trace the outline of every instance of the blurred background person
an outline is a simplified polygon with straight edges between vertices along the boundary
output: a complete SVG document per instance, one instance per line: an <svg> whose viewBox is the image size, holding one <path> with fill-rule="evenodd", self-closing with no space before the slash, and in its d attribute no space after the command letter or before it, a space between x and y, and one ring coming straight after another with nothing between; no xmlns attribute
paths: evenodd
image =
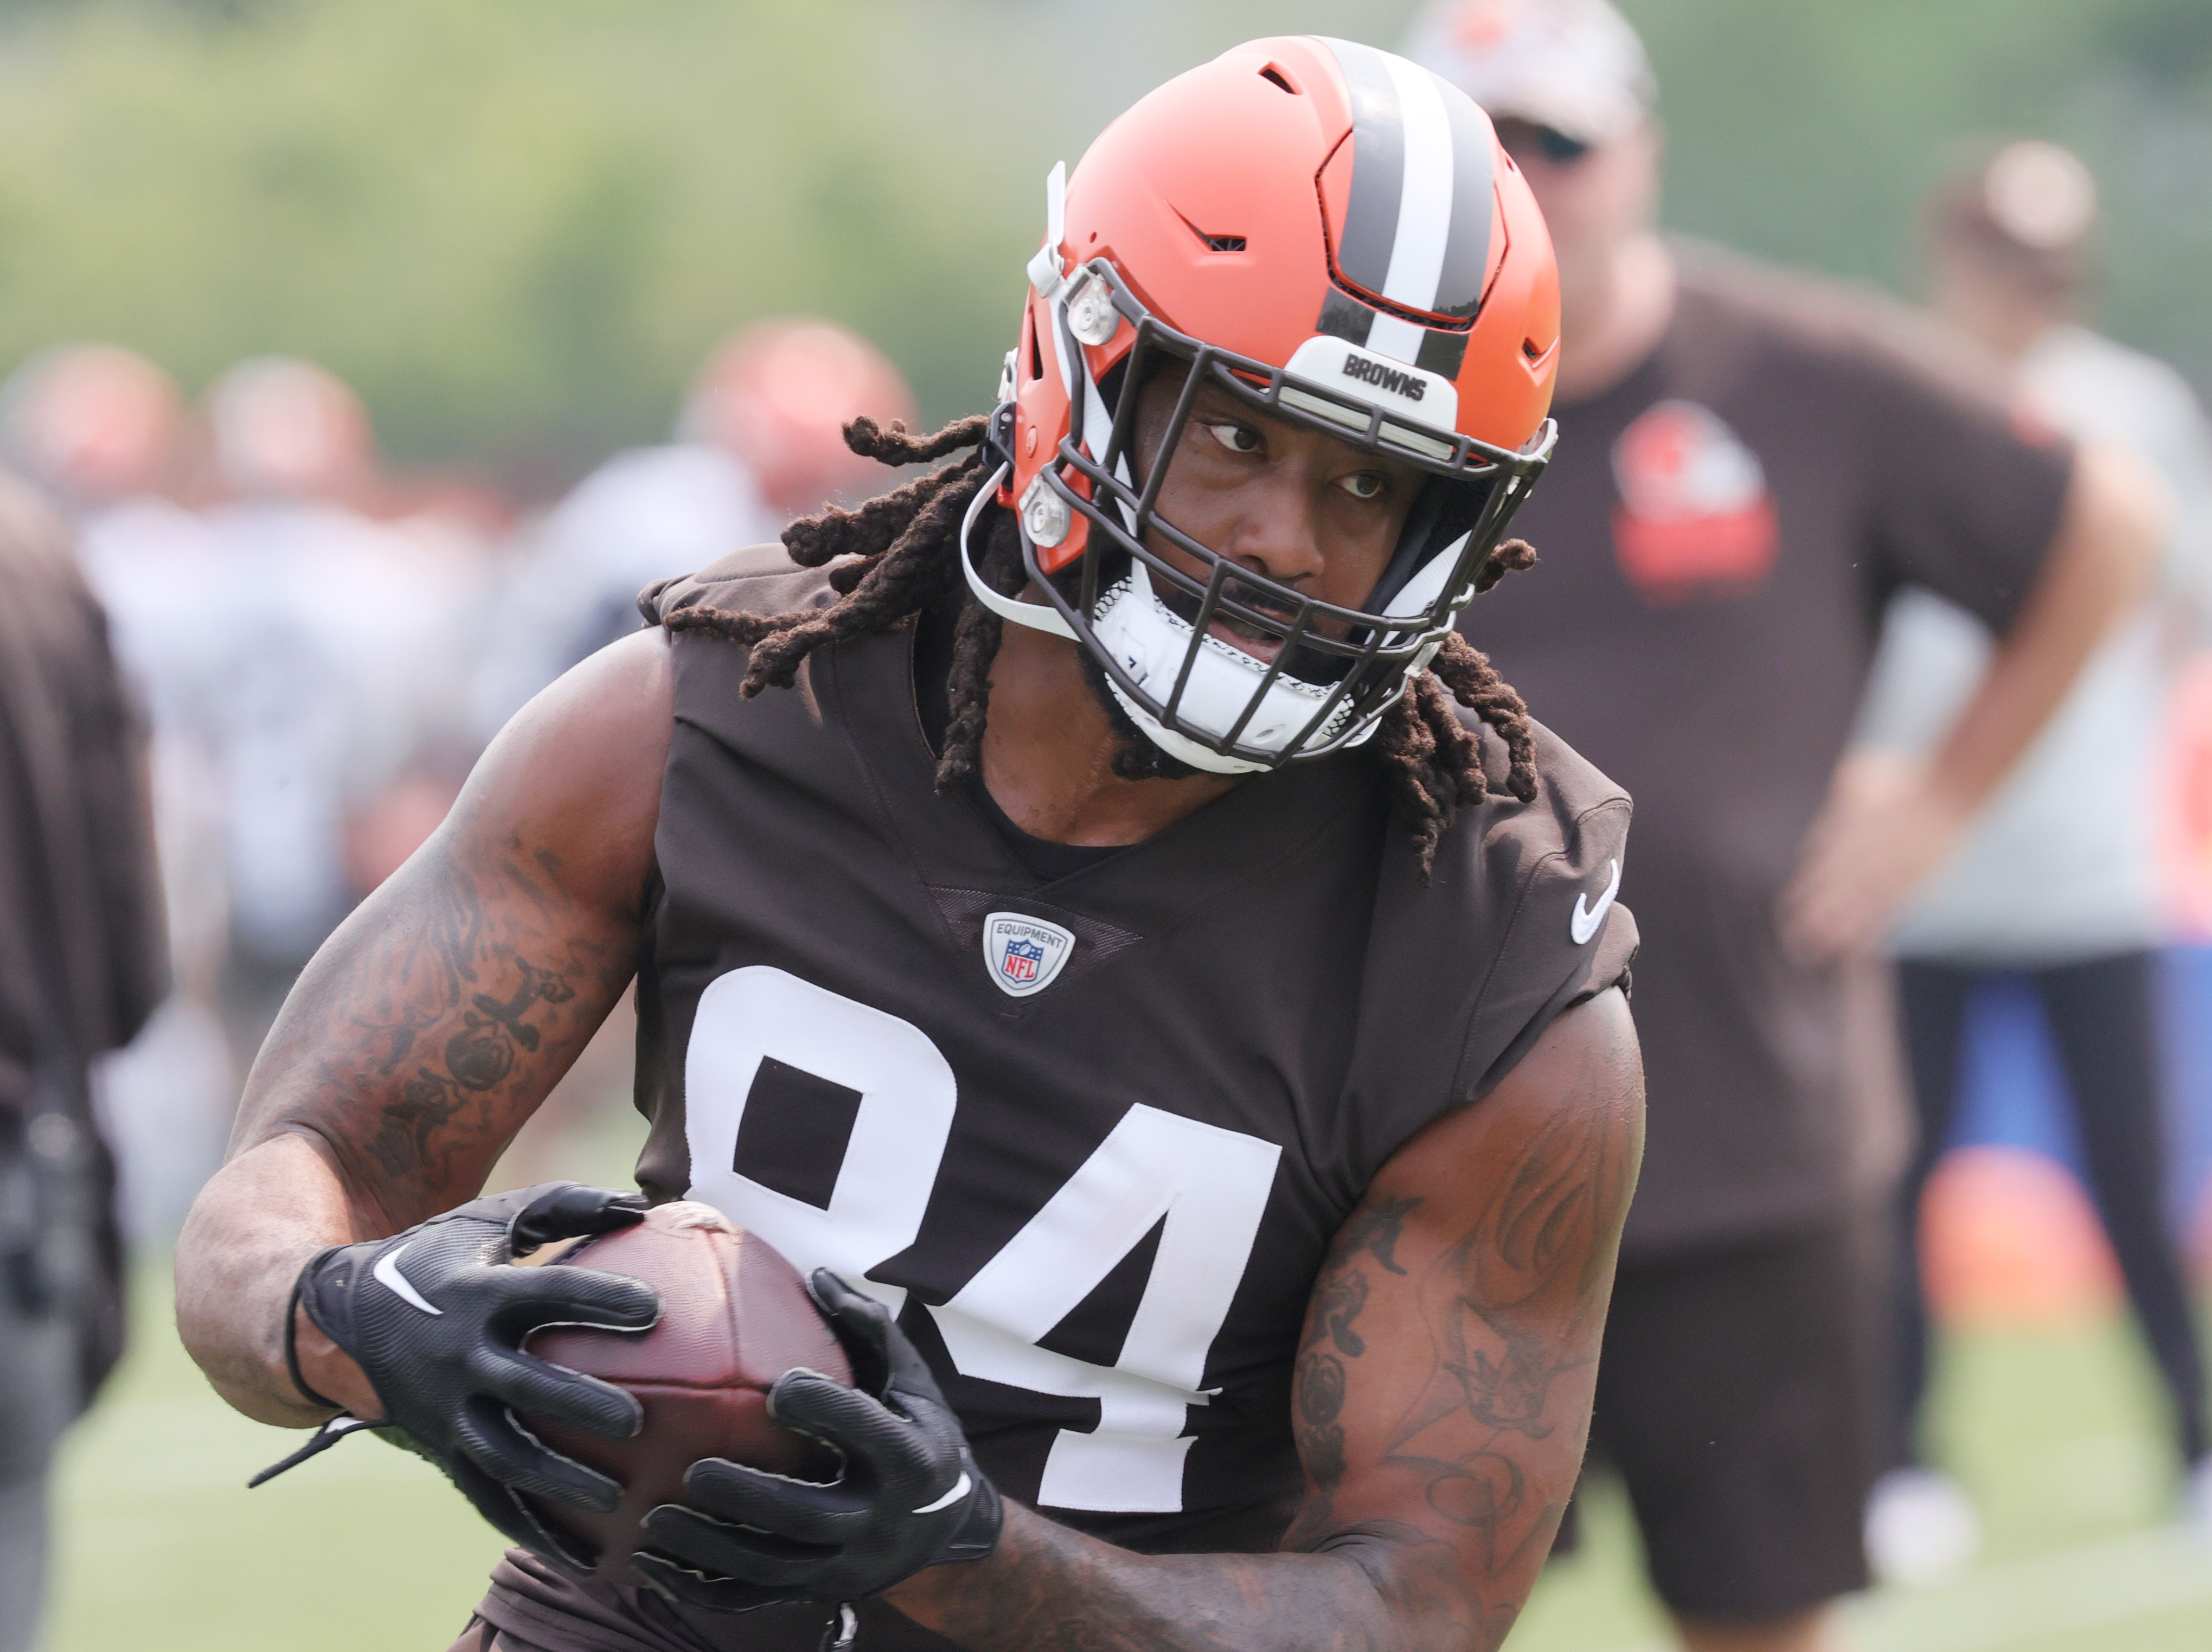
<svg viewBox="0 0 2212 1652"><path fill-rule="evenodd" d="M483 572L472 557L374 520L362 508L378 484L374 438L359 397L326 368L291 358L263 356L231 367L205 398L216 479L229 498L205 516L222 568L214 721L222 777L232 928L225 1000L240 1072L246 1070L295 972L366 890L434 829L453 788L449 776L426 803L418 783L426 763L441 771L464 769L470 754L463 730L471 608Z"/></svg>
<svg viewBox="0 0 2212 1652"><path fill-rule="evenodd" d="M2107 460L2014 424L1999 386L1871 297L1661 239L1655 230L1662 145L1652 77L1635 31L1606 0L1459 0L1423 14L1407 50L1483 104L1544 209L1559 253L1562 308L1558 457L1516 525L1541 554L1539 574L1500 587L1473 634L1542 716L1634 796L1637 849L1619 890L1644 918L1635 1006L1649 1084L1649 1136L1600 1365L1592 1448L1625 1479L1653 1584L1686 1647L1783 1652L1830 1644L1828 1601L1868 1582L1861 1525L1872 1473L1887 1271L1877 1260L1906 1137L1881 966L1869 956L1890 914L2030 740L2139 580L2158 530ZM1832 793L1890 591L1909 582L1942 590L2003 638L1928 765L1876 799Z"/></svg>
<svg viewBox="0 0 2212 1652"><path fill-rule="evenodd" d="M135 1035L163 995L166 957L138 727L109 652L103 618L73 560L65 524L19 482L0 476L0 1652L27 1652L38 1635L47 1564L47 1480L56 1444L120 1355L122 1248L114 1222L112 1165L95 1124L89 1090L89 1064Z"/></svg>
<svg viewBox="0 0 2212 1652"><path fill-rule="evenodd" d="M120 1164L124 1222L131 1236L164 1238L175 1230L199 1184L217 1163L236 1092L234 1070L217 1006L229 924L221 762L210 714L216 679L224 604L223 567L203 520L171 496L188 459L182 401L172 378L145 357L111 344L61 345L33 357L0 388L0 440L10 461L72 519L82 572L106 613L112 648L127 687L148 720L155 839L161 861L173 991L130 1046L99 1064L95 1080L104 1119Z"/></svg>
<svg viewBox="0 0 2212 1652"><path fill-rule="evenodd" d="M636 595L651 580L706 565L732 550L775 538L792 519L889 487L892 473L852 453L842 438L843 422L863 412L884 423L915 417L914 398L898 370L873 344L830 320L787 317L751 325L718 346L693 382L678 420L674 442L620 452L588 476L548 515L514 572L510 594L475 689L478 731L487 740L526 701L575 663L639 625Z"/></svg>
<svg viewBox="0 0 2212 1652"><path fill-rule="evenodd" d="M38 482L75 515L89 518L159 501L174 479L182 401L174 381L157 365L134 351L107 343L58 345L29 359L0 388L0 423L9 462L20 473Z"/></svg>
<svg viewBox="0 0 2212 1652"><path fill-rule="evenodd" d="M636 597L653 580L711 563L733 549L775 539L792 519L893 486L896 474L854 454L842 440L843 423L863 412L884 422L915 418L915 401L899 370L870 342L840 324L811 318L780 318L750 325L719 344L692 380L676 422L673 442L621 451L586 477L544 519L518 557L475 679L473 708L479 740L488 740L527 700L578 661L641 625ZM517 1141L513 1168L526 1181L554 1172L600 1113L628 1099L635 1028L625 998Z"/></svg>
<svg viewBox="0 0 2212 1652"><path fill-rule="evenodd" d="M1918 1421L1930 1362L1917 1240L1923 1196L1958 1117L1962 1040L1971 1000L2002 971L2026 972L2058 1053L2095 1202L2170 1404L2187 1519L2212 1538L2212 1485L2203 1360L2178 1244L2166 1223L2157 950L2172 937L2162 891L2154 817L2158 746L2173 675L2186 647L2200 638L2212 579L2212 432L2192 392L2172 368L2081 325L2098 213L2095 180L2078 156L2045 142L1983 146L1945 177L1926 200L1923 220L1937 313L2009 371L2027 417L2133 450L2160 472L2177 502L2153 592L2112 632L2048 726L1911 902L1893 934L1920 1141L1901 1190L1900 1379L1885 1473L1869 1509L1869 1547L1883 1575L1919 1580L1963 1564L1978 1547L1978 1521L1960 1486L1928 1466ZM1980 619L1935 593L1915 589L1893 601L1852 761L1865 785L1928 760L1987 666L1995 645Z"/></svg>

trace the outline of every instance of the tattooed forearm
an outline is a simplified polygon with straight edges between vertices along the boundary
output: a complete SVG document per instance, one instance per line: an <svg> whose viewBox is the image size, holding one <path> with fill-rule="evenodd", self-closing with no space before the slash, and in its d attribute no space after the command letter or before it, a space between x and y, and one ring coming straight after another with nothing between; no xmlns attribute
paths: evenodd
<svg viewBox="0 0 2212 1652"><path fill-rule="evenodd" d="M1335 1525L1333 1497L1346 1470L1345 1430L1339 1423L1348 1380L1345 1359L1358 1359L1367 1352L1367 1343L1355 1326L1371 1291L1367 1276L1355 1259L1372 1248L1364 1240L1346 1244L1340 1237L1316 1288L1294 1375L1292 1428L1298 1457L1313 1486L1282 1546L1292 1550L1309 1548L1330 1534ZM1364 1230L1370 1236L1378 1230L1375 1224ZM1384 1246L1395 1242L1394 1229Z"/></svg>
<svg viewBox="0 0 2212 1652"><path fill-rule="evenodd" d="M259 1100L266 1127L307 1128L326 1143L365 1196L393 1219L416 1219L465 1196L623 987L632 957L622 937L583 934L553 920L562 868L557 857L510 840L489 851L434 859L386 898L379 922L339 936L311 968L271 1038L271 1052L294 1075Z"/></svg>
<svg viewBox="0 0 2212 1652"><path fill-rule="evenodd" d="M1387 1461L1423 1474L1427 1503L1444 1518L1480 1534L1482 1564L1492 1575L1516 1568L1537 1545L1547 1546L1564 1508L1565 1485L1552 1495L1530 1491L1538 1458L1528 1454L1567 1420L1578 1462L1615 1239L1632 1186L1641 1136L1632 1114L1556 1114L1534 1129L1465 1233L1424 1269L1419 1297L1431 1350L1431 1370L1419 1394L1389 1433ZM1571 1484L1573 1467L1553 1451L1540 1459ZM1573 1378L1571 1398L1561 1403L1561 1388Z"/></svg>
<svg viewBox="0 0 2212 1652"><path fill-rule="evenodd" d="M1409 1527L1389 1522L1341 1534L1328 1552L1311 1555L1139 1556L1078 1534L1011 1503L1000 1550L986 1562L927 1572L891 1593L900 1609L973 1652L1415 1652L1492 1646L1450 1582L1455 1569L1449 1548Z"/></svg>
<svg viewBox="0 0 2212 1652"><path fill-rule="evenodd" d="M1295 1404L1297 1411L1297 1436L1301 1460L1324 1498L1335 1491L1346 1471L1344 1430L1337 1423L1343 1408L1346 1381L1344 1364L1333 1355L1315 1351L1302 1357L1297 1368Z"/></svg>
<svg viewBox="0 0 2212 1652"><path fill-rule="evenodd" d="M1365 1274L1355 1268L1341 1267L1325 1276L1316 1292L1312 1312L1313 1331L1307 1339L1311 1344L1325 1334L1343 1353L1357 1358L1366 1351L1365 1343L1352 1326L1367 1299L1370 1288Z"/></svg>
<svg viewBox="0 0 2212 1652"><path fill-rule="evenodd" d="M1373 1199L1355 1212L1338 1235L1332 1247L1332 1260L1348 1261L1363 1252L1370 1254L1385 1271L1402 1277L1407 1271L1395 1260L1395 1251L1407 1219L1424 1201L1419 1196L1397 1197L1383 1195Z"/></svg>
<svg viewBox="0 0 2212 1652"><path fill-rule="evenodd" d="M293 1285L303 1264L325 1247L395 1232L462 1202L480 1189L503 1149L622 993L635 963L673 708L665 641L646 633L599 653L539 697L490 744L444 824L337 929L301 975L248 1078L225 1165L203 1190L178 1244L177 1319L186 1345L227 1400L260 1420L299 1426L321 1419L329 1407L307 1400L292 1374Z"/></svg>
<svg viewBox="0 0 2212 1652"><path fill-rule="evenodd" d="M398 1097L387 1102L368 1151L386 1174L403 1177L429 1162L437 1134L462 1111L470 1095L492 1096L514 1074L521 1054L538 1053L546 1025L524 1018L534 1005L563 1005L576 998L576 991L562 975L537 967L517 953L502 961L495 945L475 967L485 974L498 975L503 962L521 975L521 985L503 1002L486 993L474 992L460 1014L461 1025L445 1040L438 1063L419 1065L399 1083ZM354 1029L374 1042L381 1029L356 1017ZM406 1029L406 1043L414 1043L412 1027Z"/></svg>

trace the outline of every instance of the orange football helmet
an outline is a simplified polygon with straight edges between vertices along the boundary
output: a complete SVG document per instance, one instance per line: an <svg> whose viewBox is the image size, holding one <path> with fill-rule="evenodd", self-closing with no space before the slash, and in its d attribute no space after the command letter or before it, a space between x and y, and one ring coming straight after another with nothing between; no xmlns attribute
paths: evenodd
<svg viewBox="0 0 2212 1652"><path fill-rule="evenodd" d="M988 497L1018 512L1025 564L1045 603L1014 601L989 588L968 562L970 588L1006 618L1077 639L1097 658L1116 696L1147 735L1174 756L1215 773L1259 770L1358 744L1455 625L1518 505L1545 466L1555 434L1547 415L1558 353L1559 296L1552 246L1534 199L1479 108L1459 90L1402 58L1343 40L1298 36L1248 43L1157 89L1107 128L1069 179L1056 167L1048 183L1048 227L991 430L1000 478L970 512L963 542ZM1361 608L1335 608L1222 559L1158 514L1155 503L1200 382L1223 387L1265 416L1318 430L1427 473L1394 559ZM1187 364L1186 384L1150 477L1133 474L1133 388L1167 357ZM1266 665L1209 633L1217 617L1255 628L1284 644ZM1148 537L1177 547L1209 572L1194 578L1147 548Z"/></svg>

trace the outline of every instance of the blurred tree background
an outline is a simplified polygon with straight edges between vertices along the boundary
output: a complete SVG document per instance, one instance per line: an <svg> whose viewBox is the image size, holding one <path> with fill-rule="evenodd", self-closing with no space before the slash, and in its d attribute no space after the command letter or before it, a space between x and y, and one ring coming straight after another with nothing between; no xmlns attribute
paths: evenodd
<svg viewBox="0 0 2212 1652"><path fill-rule="evenodd" d="M1279 0L1264 13L1231 0L0 0L0 367L61 339L108 337L152 354L194 390L240 355L283 349L323 360L361 388L398 459L484 466L531 493L550 490L608 449L665 430L686 379L713 341L742 320L793 309L829 313L878 337L910 375L931 417L975 409L990 392L1042 218L1042 176L1145 88L1261 27L1396 41L1411 0ZM2104 324L2212 382L2212 3L2191 0L1626 0L1653 48L1671 141L1669 222L1749 250L1911 290L1911 204L1951 144L1979 133L2046 136L2079 147L2104 179L2112 210Z"/></svg>

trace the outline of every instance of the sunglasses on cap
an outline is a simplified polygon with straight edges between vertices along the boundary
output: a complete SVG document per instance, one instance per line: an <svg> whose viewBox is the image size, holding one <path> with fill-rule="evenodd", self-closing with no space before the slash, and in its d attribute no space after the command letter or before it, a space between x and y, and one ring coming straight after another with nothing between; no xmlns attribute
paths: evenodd
<svg viewBox="0 0 2212 1652"><path fill-rule="evenodd" d="M1498 142L1518 163L1538 155L1554 167L1574 165L1587 156L1593 146L1547 125L1516 117L1499 117L1493 123Z"/></svg>

